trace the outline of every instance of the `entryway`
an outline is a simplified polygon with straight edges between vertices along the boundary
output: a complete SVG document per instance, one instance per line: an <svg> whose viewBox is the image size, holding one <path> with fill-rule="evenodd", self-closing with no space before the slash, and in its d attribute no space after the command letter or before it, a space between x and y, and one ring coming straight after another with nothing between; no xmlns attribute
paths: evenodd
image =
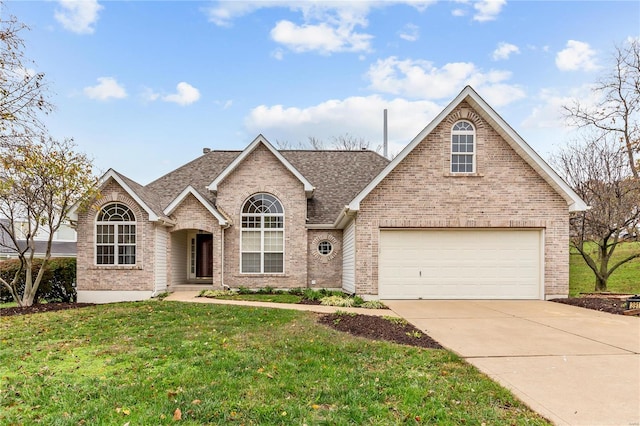
<svg viewBox="0 0 640 426"><path fill-rule="evenodd" d="M189 252L189 279L194 280L210 278L213 276L213 238L212 234L206 233L190 233L189 244L190 245Z"/></svg>
<svg viewBox="0 0 640 426"><path fill-rule="evenodd" d="M213 282L214 272L214 239L212 233L200 230L192 229L185 229L172 232L170 236L171 252L169 259L171 263L170 290L175 291L189 289L200 289L211 288Z"/></svg>

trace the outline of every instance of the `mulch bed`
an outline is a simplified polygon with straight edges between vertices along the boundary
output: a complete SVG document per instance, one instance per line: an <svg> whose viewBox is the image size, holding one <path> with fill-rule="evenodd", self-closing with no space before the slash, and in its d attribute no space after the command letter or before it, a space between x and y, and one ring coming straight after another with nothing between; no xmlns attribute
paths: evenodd
<svg viewBox="0 0 640 426"><path fill-rule="evenodd" d="M37 304L27 307L9 307L0 309L0 317L5 316L24 315L36 313L48 312L92 306L95 304L89 303L47 303L45 304Z"/></svg>
<svg viewBox="0 0 640 426"><path fill-rule="evenodd" d="M399 324L382 317L357 314L335 313L321 316L319 322L337 330L358 336L376 340L384 340L391 341L396 343L434 349L441 349L442 347L439 343L410 324Z"/></svg>
<svg viewBox="0 0 640 426"><path fill-rule="evenodd" d="M623 315L626 305L626 298L622 299L618 297L599 297L580 297L566 298L552 299L551 301L590 309L615 314Z"/></svg>

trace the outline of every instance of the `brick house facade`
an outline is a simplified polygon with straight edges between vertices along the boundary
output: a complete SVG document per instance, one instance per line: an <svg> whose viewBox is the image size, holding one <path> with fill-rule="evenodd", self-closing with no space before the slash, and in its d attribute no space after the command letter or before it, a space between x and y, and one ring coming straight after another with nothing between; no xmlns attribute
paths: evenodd
<svg viewBox="0 0 640 426"><path fill-rule="evenodd" d="M545 298L568 295L568 244L569 212L585 209L585 204L533 150L468 86L391 162L371 151L278 151L261 135L242 151L212 151L143 187L111 169L102 179L101 195L86 212L77 212L78 248L78 300L104 301L145 299L163 291L195 288L293 288L297 287L338 288L370 298ZM128 223L127 208L136 220ZM102 211L126 212L107 216Z"/></svg>

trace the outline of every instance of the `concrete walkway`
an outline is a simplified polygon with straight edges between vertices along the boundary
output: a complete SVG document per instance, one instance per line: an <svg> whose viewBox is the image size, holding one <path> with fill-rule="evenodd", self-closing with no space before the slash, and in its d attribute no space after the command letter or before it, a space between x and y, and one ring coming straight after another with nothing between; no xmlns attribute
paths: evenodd
<svg viewBox="0 0 640 426"><path fill-rule="evenodd" d="M545 301L397 301L383 301L395 312L510 390L534 410L558 425L640 425L640 318L616 315Z"/></svg>
<svg viewBox="0 0 640 426"><path fill-rule="evenodd" d="M354 308L314 305L287 304L283 303L225 300L202 297L197 297L200 291L182 291L172 293L163 300L174 301L201 303L248 306L270 308L287 309L291 310L306 311L322 313L333 313L337 311L358 313L366 315L387 316L398 317L398 314L388 309L374 309Z"/></svg>

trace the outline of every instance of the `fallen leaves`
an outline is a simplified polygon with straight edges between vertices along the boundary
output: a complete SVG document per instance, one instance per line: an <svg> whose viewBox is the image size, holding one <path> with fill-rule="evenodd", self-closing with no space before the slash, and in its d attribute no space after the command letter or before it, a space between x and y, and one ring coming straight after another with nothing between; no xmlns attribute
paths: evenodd
<svg viewBox="0 0 640 426"><path fill-rule="evenodd" d="M181 408L176 408L175 412L174 410L173 419L175 421L180 421L182 418L182 413L180 409Z"/></svg>

